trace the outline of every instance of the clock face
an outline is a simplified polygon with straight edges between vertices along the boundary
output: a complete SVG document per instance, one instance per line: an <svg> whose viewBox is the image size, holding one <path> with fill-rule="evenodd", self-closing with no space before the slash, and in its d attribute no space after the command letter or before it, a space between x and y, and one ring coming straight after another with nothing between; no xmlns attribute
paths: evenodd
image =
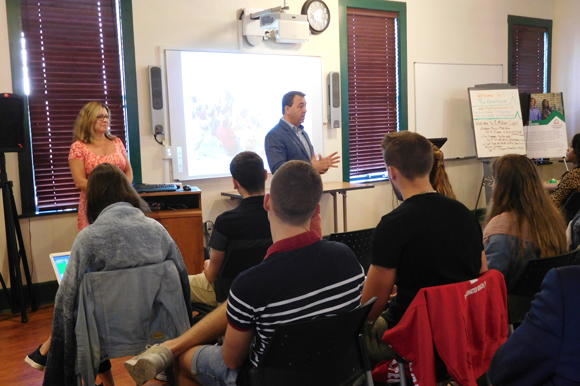
<svg viewBox="0 0 580 386"><path fill-rule="evenodd" d="M328 27L330 20L330 14L329 10L327 6L323 1L317 0L310 0L304 4L302 13L307 15L307 17L312 33L317 34L322 32Z"/></svg>

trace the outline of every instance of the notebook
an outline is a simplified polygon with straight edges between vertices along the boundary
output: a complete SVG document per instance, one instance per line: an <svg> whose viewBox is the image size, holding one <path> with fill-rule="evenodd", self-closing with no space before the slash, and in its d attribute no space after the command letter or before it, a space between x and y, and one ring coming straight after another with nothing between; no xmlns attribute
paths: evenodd
<svg viewBox="0 0 580 386"><path fill-rule="evenodd" d="M66 252L56 253L49 254L50 258L56 277L58 284L60 285L67 265L69 260L70 255L70 251Z"/></svg>

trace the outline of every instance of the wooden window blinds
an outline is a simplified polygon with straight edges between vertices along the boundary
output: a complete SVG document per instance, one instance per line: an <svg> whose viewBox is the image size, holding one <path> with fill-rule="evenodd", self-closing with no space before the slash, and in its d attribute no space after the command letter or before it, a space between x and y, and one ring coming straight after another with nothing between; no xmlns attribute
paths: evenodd
<svg viewBox="0 0 580 386"><path fill-rule="evenodd" d="M347 8L348 66L349 127L350 178L373 173L385 171L385 167L380 146L381 141L386 133L397 131L399 119L398 80L398 56L397 13Z"/></svg>
<svg viewBox="0 0 580 386"><path fill-rule="evenodd" d="M545 75L545 35L547 32L547 28L525 26L519 25L512 25L512 79L512 84L517 85L520 92L539 93L544 93Z"/></svg>
<svg viewBox="0 0 580 386"><path fill-rule="evenodd" d="M27 58L28 76L30 83L29 105L31 132L32 154L36 186L37 212L42 212L73 208L78 204L79 190L75 187L69 167L68 156L73 139L74 124L79 111L88 101L101 101L107 104L111 111L111 133L120 138L126 146L126 132L123 91L123 80L116 7L114 0L22 0L23 35Z"/></svg>

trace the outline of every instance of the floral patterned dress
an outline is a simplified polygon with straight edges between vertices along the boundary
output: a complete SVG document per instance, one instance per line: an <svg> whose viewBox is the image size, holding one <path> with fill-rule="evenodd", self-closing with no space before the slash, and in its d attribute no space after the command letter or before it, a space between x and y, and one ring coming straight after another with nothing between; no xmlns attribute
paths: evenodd
<svg viewBox="0 0 580 386"><path fill-rule="evenodd" d="M68 159L78 159L84 161L86 178L88 178L93 169L100 164L105 163L109 163L118 166L121 170L125 171L126 165L126 150L122 142L119 138L114 138L115 152L104 156L95 154L88 148L86 144L78 140L71 145ZM81 191L79 203L78 216L78 230L80 231L89 225L86 211L87 207L86 195L86 191Z"/></svg>

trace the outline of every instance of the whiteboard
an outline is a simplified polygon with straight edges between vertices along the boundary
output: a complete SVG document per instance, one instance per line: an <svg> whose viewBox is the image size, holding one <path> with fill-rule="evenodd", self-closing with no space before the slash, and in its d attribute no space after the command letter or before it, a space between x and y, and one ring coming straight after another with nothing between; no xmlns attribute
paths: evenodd
<svg viewBox="0 0 580 386"><path fill-rule="evenodd" d="M509 88L498 88L494 87L484 88L470 88L469 93L477 155L478 158L486 158L497 157L509 154L526 155L526 147L518 88L505 85Z"/></svg>
<svg viewBox="0 0 580 386"><path fill-rule="evenodd" d="M424 63L414 63L415 83L415 113L416 131L428 138L436 138L445 137L449 139L442 149L446 159L472 157L476 155L471 114L467 89L476 85L503 82L503 68L502 64L492 65Z"/></svg>
<svg viewBox="0 0 580 386"><path fill-rule="evenodd" d="M282 116L282 96L292 90L304 91L308 110L303 125L311 140L317 154L324 154L323 143L323 65L321 56L312 56L199 51L167 49L165 55L167 82L167 105L171 143L173 174L174 180L191 180L230 176L230 164L234 156L242 151L253 151L262 157L266 168L268 167L264 144L264 137L279 121Z"/></svg>

